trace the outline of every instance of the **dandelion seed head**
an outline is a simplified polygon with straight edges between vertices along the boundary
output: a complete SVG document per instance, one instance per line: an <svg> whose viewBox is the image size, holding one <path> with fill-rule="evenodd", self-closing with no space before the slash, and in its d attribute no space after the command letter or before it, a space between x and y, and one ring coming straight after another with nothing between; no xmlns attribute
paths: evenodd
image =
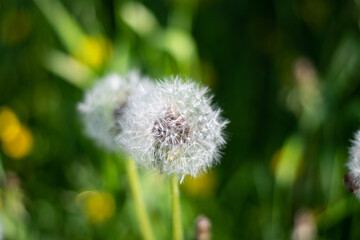
<svg viewBox="0 0 360 240"><path fill-rule="evenodd" d="M355 194L360 200L360 131L357 131L355 135L354 140L352 140L352 145L349 150L349 159L347 165L349 172L345 175L343 180L346 187L349 192Z"/></svg>
<svg viewBox="0 0 360 240"><path fill-rule="evenodd" d="M190 80L183 80L177 76L157 83L153 89L145 94L141 94L129 98L128 105L123 120L118 123L123 130L117 137L117 140L138 163L148 168L160 170L160 172L168 175L175 174L182 178L186 175L191 175L195 177L200 173L204 172L218 162L220 155L220 149L225 145L224 133L224 129L228 122L221 117L221 110L213 107L211 103L212 99L207 88L194 83Z"/></svg>
<svg viewBox="0 0 360 240"><path fill-rule="evenodd" d="M134 94L138 91L140 92L145 91L145 89L151 88L152 84L147 78L143 77L136 71L132 71L124 77L117 74L110 74L99 80L90 89L86 91L83 101L78 104L78 109L84 127L84 131L87 136L95 141L97 145L111 151L116 151L119 147L114 143L114 138L121 130L117 123L122 116L124 109L127 105L127 100L130 95Z"/></svg>

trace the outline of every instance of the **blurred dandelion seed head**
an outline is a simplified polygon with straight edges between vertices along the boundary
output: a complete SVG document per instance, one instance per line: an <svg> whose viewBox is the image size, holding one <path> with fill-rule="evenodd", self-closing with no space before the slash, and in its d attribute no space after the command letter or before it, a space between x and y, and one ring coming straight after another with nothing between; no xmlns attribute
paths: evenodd
<svg viewBox="0 0 360 240"><path fill-rule="evenodd" d="M118 123L124 131L117 136L117 140L139 164L149 168L160 170L160 172L168 175L175 174L182 178L186 175L191 175L195 177L200 173L204 172L218 161L220 156L220 148L225 144L224 133L223 131L228 122L220 116L222 110L214 108L211 104L212 97L208 93L208 89L192 82L189 80L185 81L178 76L159 82L150 92L129 98L128 105L123 120Z"/></svg>
<svg viewBox="0 0 360 240"><path fill-rule="evenodd" d="M352 175L348 173L349 174L345 174L343 180L346 187L349 193L351 193L355 194L357 192L359 184L359 177L353 176Z"/></svg>
<svg viewBox="0 0 360 240"><path fill-rule="evenodd" d="M100 80L91 88L86 92L83 102L78 105L78 109L80 113L82 122L84 126L86 135L90 138L96 141L99 146L111 151L117 150L117 146L114 142L114 136L119 133L120 129L116 122L121 118L123 109L126 107L127 98L132 94L134 94L139 91L144 91L152 86L151 82L147 78L142 77L138 72L134 71L123 77L116 74L110 74Z"/></svg>
<svg viewBox="0 0 360 240"><path fill-rule="evenodd" d="M344 183L346 187L349 192L355 194L359 199L360 197L360 190L359 192L360 186L360 131L357 131L355 135L354 140L352 140L352 145L349 151L349 157L347 165L349 171L344 177Z"/></svg>

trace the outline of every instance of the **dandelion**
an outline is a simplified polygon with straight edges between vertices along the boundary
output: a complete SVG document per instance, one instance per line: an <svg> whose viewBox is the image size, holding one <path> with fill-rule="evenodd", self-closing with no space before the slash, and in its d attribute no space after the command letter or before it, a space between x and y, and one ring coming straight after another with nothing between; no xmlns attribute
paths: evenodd
<svg viewBox="0 0 360 240"><path fill-rule="evenodd" d="M15 159L19 159L23 158L28 155L31 151L33 146L33 135L31 131L27 127L22 125L15 114L10 108L6 107L0 107L0 139L2 142L1 147L5 154Z"/></svg>
<svg viewBox="0 0 360 240"><path fill-rule="evenodd" d="M21 128L21 124L14 112L9 108L7 107L3 106L1 107L0 108L0 140L6 142L13 141L19 133Z"/></svg>
<svg viewBox="0 0 360 240"><path fill-rule="evenodd" d="M352 145L349 152L350 154L349 159L347 165L349 171L344 177L344 183L347 188L347 190L351 193L355 194L359 199L360 197L360 145L360 131L359 131L355 133L355 138L352 142Z"/></svg>
<svg viewBox="0 0 360 240"><path fill-rule="evenodd" d="M102 37L86 37L82 39L81 44L79 44L79 48L77 50L75 55L84 63L91 67L95 68L96 69L100 69L106 62L110 56L112 51L112 49L111 42L107 39L105 37L101 36Z"/></svg>
<svg viewBox="0 0 360 240"><path fill-rule="evenodd" d="M209 168L219 161L220 153L220 149L225 143L224 135L223 131L228 122L221 117L221 110L214 108L211 104L212 96L209 96L209 90L189 80L184 81L178 76L158 83L152 90L145 94L137 95L129 99L127 108L123 118L118 123L121 127L123 131L118 135L117 140L139 164L149 168L160 170L160 172L169 175L175 174L183 179L188 174L195 177Z"/></svg>
<svg viewBox="0 0 360 240"><path fill-rule="evenodd" d="M83 102L78 105L79 110L85 130L86 135L92 139L100 146L112 152L116 152L120 149L114 141L114 136L122 131L120 123L124 117L124 112L127 108L129 96L133 96L140 95L152 88L153 85L148 78L140 76L138 72L130 72L125 78L115 74L110 74L102 79L89 90L86 93ZM136 170L136 166L134 161L130 159L126 161L126 168L137 216L141 227L143 239L150 240L154 239L148 216L141 196L138 176ZM99 222L108 217L109 214L95 214L99 211L104 211L92 206L97 206L97 197L87 203L87 208L91 214L89 215L93 222ZM98 208L103 208L105 204L100 204Z"/></svg>
<svg viewBox="0 0 360 240"><path fill-rule="evenodd" d="M23 126L21 126L20 131L16 136L15 138L10 141L4 141L2 144L2 148L5 153L9 156L15 159L19 159L23 158L28 155L31 151L33 147L33 143L34 141L32 133L27 127Z"/></svg>
<svg viewBox="0 0 360 240"><path fill-rule="evenodd" d="M89 196L88 197L85 204L84 208L85 212L87 215L90 222L94 224L99 224L109 219L114 215L115 209L116 208L115 201L112 195L106 192L95 192Z"/></svg>
<svg viewBox="0 0 360 240"><path fill-rule="evenodd" d="M120 130L119 126L116 124L115 119L119 120L122 116L123 110L126 106L128 97L136 92L146 91L143 89L151 88L152 84L147 78L140 76L138 72L130 72L126 77L122 77L116 74L110 74L100 80L90 89L86 92L83 102L78 105L78 107L85 130L85 134L96 142L99 146L111 151L116 151L118 148L114 142L114 137Z"/></svg>

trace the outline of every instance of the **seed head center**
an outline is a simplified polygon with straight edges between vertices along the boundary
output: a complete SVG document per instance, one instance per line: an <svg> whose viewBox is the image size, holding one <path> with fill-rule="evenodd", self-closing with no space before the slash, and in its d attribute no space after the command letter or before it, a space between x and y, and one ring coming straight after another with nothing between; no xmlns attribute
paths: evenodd
<svg viewBox="0 0 360 240"><path fill-rule="evenodd" d="M169 110L164 117L160 118L155 121L152 131L155 137L156 141L163 143L170 146L174 146L182 144L187 142L190 134L190 129L185 119L178 114L174 112Z"/></svg>
<svg viewBox="0 0 360 240"><path fill-rule="evenodd" d="M357 184L355 184L359 181L357 180L359 179L355 178L349 174L346 174L343 179L345 185L347 189L350 193L356 193L358 189Z"/></svg>

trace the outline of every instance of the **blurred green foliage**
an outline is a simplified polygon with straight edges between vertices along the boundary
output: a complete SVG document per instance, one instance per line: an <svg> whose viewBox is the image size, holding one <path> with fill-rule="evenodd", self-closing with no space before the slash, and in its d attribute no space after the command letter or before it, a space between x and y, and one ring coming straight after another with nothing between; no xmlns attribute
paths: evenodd
<svg viewBox="0 0 360 240"><path fill-rule="evenodd" d="M231 123L227 129L228 141L220 165L198 180L187 178L181 188L181 199L186 239L193 239L196 233L195 220L199 214L205 214L212 223L211 232L214 239L360 239L360 209L358 200L346 192L342 182L349 144L354 131L360 127L360 0L230 1L208 0L130 1L108 0L6 0L0 2L0 57L1 219L6 239L139 239L140 235L124 168L124 156L115 156L104 152L83 136L75 105L82 99L82 90L105 73L116 72L123 74L132 69L138 69L155 79L174 74L184 74L211 87L216 95L215 99ZM170 200L168 179L139 168L143 193L157 239L170 239Z"/></svg>

